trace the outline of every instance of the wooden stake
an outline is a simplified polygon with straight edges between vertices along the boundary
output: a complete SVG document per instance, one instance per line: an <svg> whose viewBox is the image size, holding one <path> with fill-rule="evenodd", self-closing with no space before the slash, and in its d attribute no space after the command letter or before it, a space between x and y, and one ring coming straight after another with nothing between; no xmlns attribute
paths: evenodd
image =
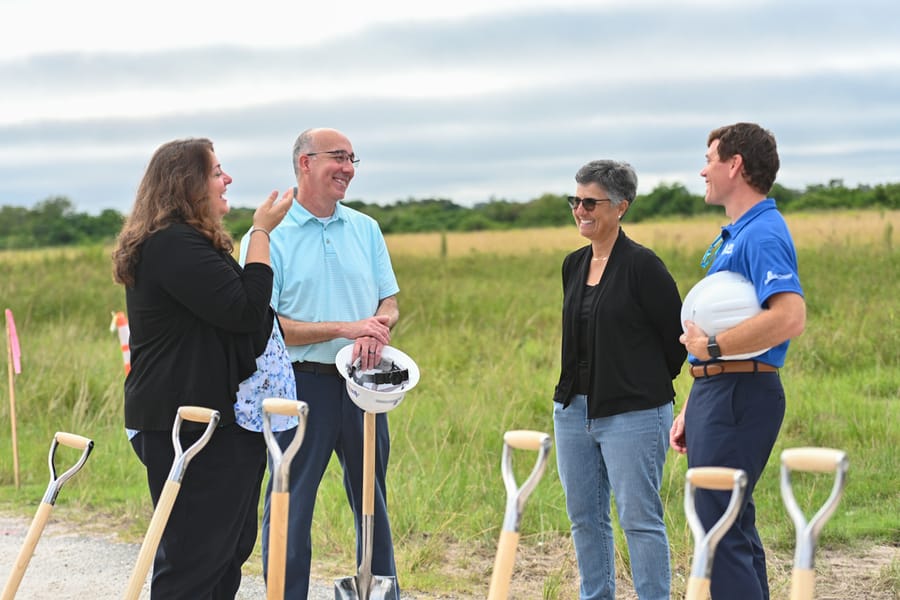
<svg viewBox="0 0 900 600"><path fill-rule="evenodd" d="M13 450L14 482L17 489L20 487L18 454L17 445L17 429L15 403L14 378L14 366L10 326L8 318L6 321L6 332L8 363L8 378L10 402L10 413L11 433Z"/></svg>

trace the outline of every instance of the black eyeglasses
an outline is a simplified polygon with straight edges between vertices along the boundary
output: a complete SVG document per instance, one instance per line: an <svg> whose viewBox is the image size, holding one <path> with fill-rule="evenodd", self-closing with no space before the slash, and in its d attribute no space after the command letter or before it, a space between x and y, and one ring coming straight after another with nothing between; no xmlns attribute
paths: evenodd
<svg viewBox="0 0 900 600"><path fill-rule="evenodd" d="M349 153L343 150L330 150L332 151L312 152L306 153L307 156L314 156L322 154L326 154L330 156L340 163L348 161L355 167L359 164L360 160L354 153Z"/></svg>
<svg viewBox="0 0 900 600"><path fill-rule="evenodd" d="M577 208L580 203L586 211L593 211L598 203L605 202L611 202L611 199L607 198L602 199L588 198L582 198L575 196L568 196L567 199L569 205L573 210Z"/></svg>

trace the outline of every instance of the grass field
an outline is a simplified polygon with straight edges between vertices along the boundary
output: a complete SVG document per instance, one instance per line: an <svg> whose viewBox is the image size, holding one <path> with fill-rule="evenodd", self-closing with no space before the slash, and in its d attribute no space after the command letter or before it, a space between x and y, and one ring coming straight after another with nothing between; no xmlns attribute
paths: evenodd
<svg viewBox="0 0 900 600"><path fill-rule="evenodd" d="M475 597L485 594L506 499L499 468L503 431L524 428L552 432L551 399L558 372L561 289L559 268L565 254L585 243L573 228L462 234L397 235L388 238L400 286L401 319L394 333L394 344L415 358L423 374L419 385L391 415L392 450L389 493L400 575L404 588ZM762 536L771 553L790 556L795 536L778 489L778 455L783 448L812 445L842 448L850 457L850 480L839 509L824 530L819 547L858 551L876 545L900 546L900 481L894 451L900 443L900 258L893 237L900 223L900 211L805 214L788 218L799 249L801 279L807 296L808 330L792 344L783 376L789 406L779 441L755 494ZM47 451L54 431L65 430L95 439L96 449L84 469L63 491L53 515L88 528L116 529L127 540L141 539L151 513L143 470L125 440L121 412L122 369L117 337L109 331L110 311L124 309L124 293L112 283L107 247L0 253L0 303L14 311L22 346L23 372L15 380L21 488L14 488L6 385L0 399L0 511L32 516L47 484ZM562 491L552 462L525 510L516 582L530 586L520 597L570 598L573 565ZM632 238L652 247L669 266L683 295L704 275L697 261L724 220L700 219L623 226ZM337 470L331 467L323 483L315 516L314 560L320 576L353 574L353 529ZM685 459L670 452L662 494L666 504L677 593L682 594L693 545L682 511ZM798 499L810 515L826 499L832 483L828 475L797 478ZM689 391L690 378L685 369L676 382L678 409ZM879 585L900 591L896 559ZM530 452L517 465L520 481L533 464ZM774 590L782 589L790 573L774 572ZM57 461L75 460L60 449ZM258 569L257 557L247 567Z"/></svg>

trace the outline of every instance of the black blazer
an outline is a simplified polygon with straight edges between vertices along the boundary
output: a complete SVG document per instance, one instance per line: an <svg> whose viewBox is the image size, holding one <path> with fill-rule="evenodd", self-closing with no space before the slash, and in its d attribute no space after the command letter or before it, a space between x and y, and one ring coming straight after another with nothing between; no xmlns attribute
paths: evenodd
<svg viewBox="0 0 900 600"><path fill-rule="evenodd" d="M678 376L687 353L679 339L682 329L680 322L681 299L674 280L662 261L652 251L628 238L621 229L599 284L588 328L593 341L588 362L591 366L590 390L588 396L588 417L596 418L661 406L674 400L673 379ZM563 292L561 372L553 400L569 406L577 376L578 318L592 255L592 249L589 245L568 255L564 260L562 268Z"/></svg>
<svg viewBox="0 0 900 600"><path fill-rule="evenodd" d="M242 269L230 254L216 250L200 232L187 224L173 224L149 237L143 244L133 287L125 289L130 332L131 370L125 381L125 427L144 431L172 429L178 406L195 405L218 409L221 414L219 426L231 424L235 418L233 406L238 385L256 370L255 358L264 351L273 323L274 313L269 307L273 277L271 267L254 262Z"/></svg>

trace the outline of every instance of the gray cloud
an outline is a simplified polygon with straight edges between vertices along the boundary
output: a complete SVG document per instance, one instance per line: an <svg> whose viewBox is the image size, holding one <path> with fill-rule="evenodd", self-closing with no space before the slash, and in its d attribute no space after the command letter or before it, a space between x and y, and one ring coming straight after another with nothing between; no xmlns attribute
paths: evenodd
<svg viewBox="0 0 900 600"><path fill-rule="evenodd" d="M127 210L146 161L160 143L178 137L201 136L213 138L224 166L235 178L229 193L233 205L253 205L272 189L291 185L290 150L295 135L309 126L333 126L348 132L363 160L348 197L384 203L411 197L440 196L466 205L496 197L525 201L548 191L567 192L575 170L587 160L605 156L634 163L646 190L660 180L682 182L699 192L705 137L711 127L739 120L757 120L777 134L782 156L781 183L795 188L843 177L848 184L896 181L900 152L900 45L890 25L900 11L894 4L869 1L823 9L811 3L580 12L554 11L441 22L386 25L310 47L267 50L231 47L130 54L53 54L0 63L0 83L6 95L55 94L61 108L74 97L106 101L122 91L207 90L245 82L266 90L283 82L299 85L290 100L269 101L251 90L226 99L225 108L207 109L200 103L159 116L73 120L49 116L0 126L0 204L30 205L51 195L68 195L82 211ZM412 70L428 74L495 73L499 79L534 68L535 78L465 94L424 94L420 97L394 96L380 81ZM338 98L326 98L318 93L329 79L346 90Z"/></svg>

